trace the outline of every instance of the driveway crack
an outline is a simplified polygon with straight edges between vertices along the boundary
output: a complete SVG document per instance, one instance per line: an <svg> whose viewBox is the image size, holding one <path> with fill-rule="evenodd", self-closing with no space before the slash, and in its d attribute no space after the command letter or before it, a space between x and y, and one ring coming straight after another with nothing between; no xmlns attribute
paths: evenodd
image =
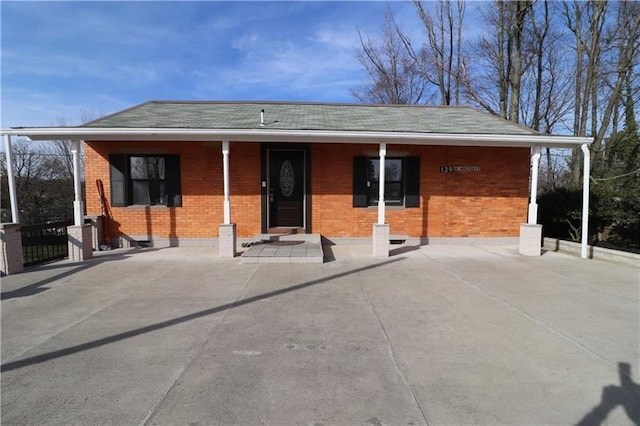
<svg viewBox="0 0 640 426"><path fill-rule="evenodd" d="M606 358L575 339L570 335L561 329L548 324L533 314L526 311L508 300L493 293L484 288L481 284L475 283L465 278L455 271L449 268L439 260L427 255L437 265L442 269L487 298L495 300L505 305L510 309L518 313L522 316L561 338L565 339L583 351L617 369L617 363Z"/></svg>
<svg viewBox="0 0 640 426"><path fill-rule="evenodd" d="M405 373L401 367L400 367L394 347L381 317L375 304L361 284L360 289L365 298L369 304L374 315L379 325L387 345L390 357L397 373L404 383L412 397L416 409L420 414L425 425L429 425L426 414Z"/></svg>

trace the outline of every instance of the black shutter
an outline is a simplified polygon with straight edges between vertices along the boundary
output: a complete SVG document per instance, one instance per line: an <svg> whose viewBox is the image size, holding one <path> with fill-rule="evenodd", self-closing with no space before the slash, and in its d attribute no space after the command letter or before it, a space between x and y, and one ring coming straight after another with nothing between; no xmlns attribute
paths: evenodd
<svg viewBox="0 0 640 426"><path fill-rule="evenodd" d="M127 184L127 156L124 154L109 154L110 172L111 205L118 207L126 206L128 197Z"/></svg>
<svg viewBox="0 0 640 426"><path fill-rule="evenodd" d="M405 160L405 207L420 207L420 157L407 157Z"/></svg>
<svg viewBox="0 0 640 426"><path fill-rule="evenodd" d="M180 155L169 155L165 157L165 171L166 175L165 188L167 196L167 207L182 207L181 186L180 159Z"/></svg>
<svg viewBox="0 0 640 426"><path fill-rule="evenodd" d="M353 207L368 207L367 177L368 157L354 157L353 162Z"/></svg>

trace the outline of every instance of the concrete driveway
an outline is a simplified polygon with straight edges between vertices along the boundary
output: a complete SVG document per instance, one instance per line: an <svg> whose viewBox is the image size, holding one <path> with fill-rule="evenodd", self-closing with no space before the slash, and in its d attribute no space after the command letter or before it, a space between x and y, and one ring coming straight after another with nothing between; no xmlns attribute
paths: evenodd
<svg viewBox="0 0 640 426"><path fill-rule="evenodd" d="M334 261L319 265L249 265L217 258L209 249L153 249L108 252L85 264L55 263L2 279L2 424L291 424L314 425L347 424L381 425L454 424L640 424L640 328L639 305L640 270L551 252L537 259L518 256L514 247L427 246L382 260L372 259L369 247L333 247Z"/></svg>

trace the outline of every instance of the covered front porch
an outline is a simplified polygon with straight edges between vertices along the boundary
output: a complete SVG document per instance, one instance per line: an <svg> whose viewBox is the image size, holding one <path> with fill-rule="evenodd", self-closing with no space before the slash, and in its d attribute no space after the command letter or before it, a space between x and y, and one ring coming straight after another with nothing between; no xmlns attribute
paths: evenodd
<svg viewBox="0 0 640 426"><path fill-rule="evenodd" d="M252 172L255 181L251 181L245 172L246 166L238 159L247 157L247 148L256 142L212 142L208 149L213 150L219 149L219 169L221 176L221 197L206 202L219 203L222 215L216 240L219 255L223 257L234 257L243 243L260 241L259 235L271 232L282 233L289 227L297 232L314 233L313 224L314 210L312 180L324 178L322 166L316 165L325 161L315 157L315 171L311 173L311 162L306 160L303 164L302 179L298 184L300 199L297 218L285 217L293 222L277 222L274 218L278 213L273 202L274 192L283 191L279 182L283 161L279 162L280 168L272 167L268 159L270 153L299 152L305 159L311 155L310 143L268 144L257 142L261 149L262 166ZM373 209L378 213L369 225L372 254L377 257L387 257L392 249L390 240L418 238L418 244L429 242L427 237L420 237L424 234L411 235L396 227L392 228L388 220L389 211L396 217L404 213L393 207L386 207L386 185L379 185L378 190L379 203L367 211ZM527 224L521 227L521 253L528 255L540 255L541 230L537 223L537 206L535 202L537 189L537 171L539 166L540 146L534 146L531 150L531 176L529 213ZM74 206L76 224L70 228L71 242L70 257L76 261L92 257L91 247L96 248L90 229L84 223L84 203L78 194ZM148 221L146 233L130 236L131 243L135 245L137 241L146 241L157 246L190 245L212 245L214 239L198 239L189 241L179 237L174 228L163 238L154 238L152 228ZM379 142L375 152L380 169L380 180L384 179L387 151L396 152L403 145ZM147 222L152 214L167 213L170 224L175 223L175 207L162 210L143 208L127 208L127 214L145 215ZM235 217L239 217L241 225L247 226L247 220L260 220L259 228L252 234L238 236L238 223ZM316 193L316 218L323 213L324 203L318 204L319 197ZM11 135L5 135L6 153L11 154ZM252 202L245 192L248 187L256 188ZM232 169L234 145L236 150L238 169ZM369 148L377 145L362 140L370 153L375 153ZM585 155L585 172L588 177L589 160ZM78 188L81 177L78 168L75 181ZM585 179L584 194L588 197L588 179ZM17 210L17 200L12 197L12 205ZM241 193L234 199L232 188ZM583 240L583 247L586 247L586 231ZM248 219L247 212L256 212ZM7 227L7 233L17 228ZM333 214L339 216L341 211L337 210ZM589 203L585 197L585 210ZM76 147L83 142L76 140ZM115 140L116 144L126 144ZM256 207L249 207L248 202ZM15 249L8 252L19 252ZM422 209L426 209L426 202Z"/></svg>
<svg viewBox="0 0 640 426"><path fill-rule="evenodd" d="M22 128L3 130L7 160L11 163L11 137L25 136L33 140L72 140L74 160L74 226L70 228L72 259L91 258L89 231L84 224L84 210L93 216L111 208L113 214L108 228L115 237L157 245L217 245L220 257L235 257L241 242L285 227L330 238L368 238L373 257L388 258L394 234L419 239L422 244L433 238L520 237L522 255L540 255L541 231L537 223L537 177L541 147L573 148L580 145L584 153L583 214L582 251L585 258L588 233L589 138L544 135L469 108L439 108L377 105L225 102L156 102L152 101L78 127ZM83 143L87 150L85 177L89 191L85 201L80 195L79 149ZM13 222L19 223L15 184L9 176ZM93 183L104 183L104 194L99 197Z"/></svg>

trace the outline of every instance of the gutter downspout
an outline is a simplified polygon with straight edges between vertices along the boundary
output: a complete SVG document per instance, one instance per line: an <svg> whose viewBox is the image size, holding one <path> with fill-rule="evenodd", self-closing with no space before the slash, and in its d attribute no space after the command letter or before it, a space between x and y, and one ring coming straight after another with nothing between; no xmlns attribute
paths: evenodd
<svg viewBox="0 0 640 426"><path fill-rule="evenodd" d="M588 238L589 234L588 230L589 210L589 197L590 175L590 153L588 145L586 143L581 145L581 149L583 152L583 200L582 219L581 252L581 258L586 259L588 256Z"/></svg>
<svg viewBox="0 0 640 426"><path fill-rule="evenodd" d="M536 146L537 147L533 147L531 159L532 159L531 170L531 178L530 201L528 215L528 224L537 224L537 216L538 212L537 197L538 175L539 169L539 161L541 156L540 147Z"/></svg>
<svg viewBox="0 0 640 426"><path fill-rule="evenodd" d="M4 139L6 162L6 166L8 182L10 203L11 208L12 220L13 223L19 223L19 216L15 178L13 167L13 163L11 142L10 135L4 134Z"/></svg>

